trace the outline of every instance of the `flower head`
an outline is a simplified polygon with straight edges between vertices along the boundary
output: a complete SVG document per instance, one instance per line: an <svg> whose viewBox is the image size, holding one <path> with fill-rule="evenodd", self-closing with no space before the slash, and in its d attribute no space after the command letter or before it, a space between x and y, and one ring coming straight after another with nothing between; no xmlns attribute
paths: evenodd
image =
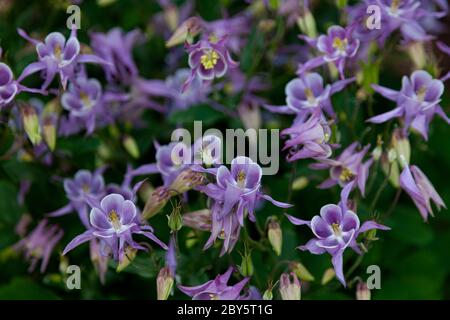
<svg viewBox="0 0 450 320"><path fill-rule="evenodd" d="M446 208L445 204L429 180L421 170L417 166L413 165L410 166L406 165L403 170L400 176L400 186L404 189L414 202L424 220L427 221L429 215L433 216L433 212L430 203L430 199L434 202L439 211L441 207Z"/></svg>
<svg viewBox="0 0 450 320"><path fill-rule="evenodd" d="M208 281L201 285L190 287L178 285L178 288L184 293L192 297L193 300L240 300L242 296L241 297L241 292L244 287L249 280L249 278L245 278L236 284L232 286L227 285L228 282L234 269L235 268L231 267L222 275L219 275L213 280Z"/></svg>
<svg viewBox="0 0 450 320"><path fill-rule="evenodd" d="M314 216L311 221L302 220L288 215L289 220L296 225L307 225L312 230L314 237L303 246L297 247L303 251L308 251L314 254L318 254L329 253L332 257L332 262L338 279L344 286L346 285L343 270L343 252L348 246L358 253L362 253L361 252L356 241L359 235L369 230L375 229L388 230L390 229L373 221L367 221L361 225L358 216L351 210L347 207L348 197L351 191L353 182L351 182L341 191L341 200L339 205L329 204L322 207L319 215Z"/></svg>
<svg viewBox="0 0 450 320"><path fill-rule="evenodd" d="M14 245L15 250L24 252L25 258L31 262L30 266L28 270L31 272L36 268L37 263L41 260L40 272L44 273L49 261L52 252L57 243L60 241L64 233L62 229L56 225L50 225L46 219L43 219L30 234Z"/></svg>
<svg viewBox="0 0 450 320"><path fill-rule="evenodd" d="M375 90L386 98L396 102L397 107L390 111L366 120L373 123L382 123L394 118L402 118L404 121L404 128L405 132L411 127L416 130L426 139L428 139L428 127L435 114L441 117L450 125L450 120L443 111L440 105L441 100L444 90L444 86L442 81L437 79L433 79L431 75L425 71L421 70L412 73L411 77L403 77L401 90L397 91L377 85L372 85Z"/></svg>

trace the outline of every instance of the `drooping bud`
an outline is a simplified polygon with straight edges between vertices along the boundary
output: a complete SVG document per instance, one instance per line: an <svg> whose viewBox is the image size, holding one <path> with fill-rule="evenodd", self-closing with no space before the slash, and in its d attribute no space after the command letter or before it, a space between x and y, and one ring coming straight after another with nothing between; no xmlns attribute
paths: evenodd
<svg viewBox="0 0 450 320"><path fill-rule="evenodd" d="M300 280L307 281L314 281L315 278L303 264L299 262L291 262L289 265L291 271L295 273L300 279Z"/></svg>
<svg viewBox="0 0 450 320"><path fill-rule="evenodd" d="M105 276L107 271L109 258L108 255L102 254L101 251L100 244L98 240L95 239L90 241L90 256L92 263L94 266L95 270L99 277L101 283L104 284L105 280Z"/></svg>
<svg viewBox="0 0 450 320"><path fill-rule="evenodd" d="M157 280L157 299L160 300L167 300L171 292L173 285L174 281L174 277L170 271L169 267L166 266L161 269L158 275Z"/></svg>
<svg viewBox="0 0 450 320"><path fill-rule="evenodd" d="M263 296L263 300L272 300L273 298L273 294L271 286L270 288L269 288L264 292Z"/></svg>
<svg viewBox="0 0 450 320"><path fill-rule="evenodd" d="M423 69L426 65L427 61L427 57L423 42L421 41L415 41L408 44L406 49L417 70Z"/></svg>
<svg viewBox="0 0 450 320"><path fill-rule="evenodd" d="M383 143L381 135L378 135L377 138L377 145L372 152L372 156L375 161L377 161L381 158L383 150L382 146L383 144Z"/></svg>
<svg viewBox="0 0 450 320"><path fill-rule="evenodd" d="M292 189L296 191L302 190L308 186L309 182L308 178L304 176L302 176L295 179L292 184Z"/></svg>
<svg viewBox="0 0 450 320"><path fill-rule="evenodd" d="M280 278L279 292L280 292L283 301L284 300L300 300L301 298L301 288L300 283L295 273L291 272L291 274L283 273ZM293 280L291 283L290 275L292 276Z"/></svg>
<svg viewBox="0 0 450 320"><path fill-rule="evenodd" d="M270 219L268 223L268 233L267 231L269 241L273 249L278 256L281 254L282 246L282 242L283 238L282 234L282 230L276 217L272 216Z"/></svg>
<svg viewBox="0 0 450 320"><path fill-rule="evenodd" d="M362 281L361 281L357 284L356 291L356 299L359 300L371 300L371 292L366 283Z"/></svg>
<svg viewBox="0 0 450 320"><path fill-rule="evenodd" d="M302 32L304 34L311 38L316 38L317 36L317 30L316 23L314 17L310 11L307 4L303 1L302 8L302 12L299 17L297 21L297 24L299 28Z"/></svg>
<svg viewBox="0 0 450 320"><path fill-rule="evenodd" d="M139 149L135 140L132 136L127 135L123 138L122 142L125 149L132 157L136 159L139 158L140 154Z"/></svg>
<svg viewBox="0 0 450 320"><path fill-rule="evenodd" d="M321 284L324 285L325 285L332 280L335 276L335 270L332 268L328 268L324 273L322 277Z"/></svg>
<svg viewBox="0 0 450 320"><path fill-rule="evenodd" d="M56 122L55 115L48 115L44 117L43 122L43 135L44 139L50 150L54 151L56 144L56 135L57 137Z"/></svg>
<svg viewBox="0 0 450 320"><path fill-rule="evenodd" d="M193 171L190 169L186 169L180 173L172 184L171 183L170 189L180 194L184 193L201 184L204 182L204 177L202 173Z"/></svg>
<svg viewBox="0 0 450 320"><path fill-rule="evenodd" d="M183 220L183 225L190 227L197 230L204 231L210 231L211 229L211 213L209 209L201 209L203 210L199 210L183 214L182 218Z"/></svg>
<svg viewBox="0 0 450 320"><path fill-rule="evenodd" d="M152 217L158 213L167 203L171 196L171 193L169 189L163 186L156 188L148 199L146 203L143 211L142 216L144 219L148 219Z"/></svg>
<svg viewBox="0 0 450 320"><path fill-rule="evenodd" d="M200 33L203 27L202 19L196 17L189 18L180 25L166 43L166 47L169 48L180 44L194 37Z"/></svg>
<svg viewBox="0 0 450 320"><path fill-rule="evenodd" d="M179 12L177 6L172 4L170 4L165 8L164 9L164 19L169 27L171 31L174 31L178 24L179 18Z"/></svg>
<svg viewBox="0 0 450 320"><path fill-rule="evenodd" d="M409 139L405 136L401 130L402 129L396 129L393 134L392 139L392 146L395 150L396 152L397 158L399 161L399 163L402 168L410 163L411 146L410 145Z"/></svg>
<svg viewBox="0 0 450 320"><path fill-rule="evenodd" d="M40 143L42 139L41 134L41 130L38 116L36 110L32 106L23 104L21 107L21 113L24 129L33 145L36 145Z"/></svg>

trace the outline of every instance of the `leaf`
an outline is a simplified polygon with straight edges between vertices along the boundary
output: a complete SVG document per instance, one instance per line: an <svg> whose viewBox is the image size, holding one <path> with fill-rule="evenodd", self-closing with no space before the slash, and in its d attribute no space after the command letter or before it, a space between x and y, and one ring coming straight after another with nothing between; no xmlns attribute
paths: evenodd
<svg viewBox="0 0 450 320"><path fill-rule="evenodd" d="M25 277L21 278L17 277L11 280L9 284L0 287L0 300L22 300L26 299L31 300L55 300L60 299L59 297L49 290L30 279Z"/></svg>

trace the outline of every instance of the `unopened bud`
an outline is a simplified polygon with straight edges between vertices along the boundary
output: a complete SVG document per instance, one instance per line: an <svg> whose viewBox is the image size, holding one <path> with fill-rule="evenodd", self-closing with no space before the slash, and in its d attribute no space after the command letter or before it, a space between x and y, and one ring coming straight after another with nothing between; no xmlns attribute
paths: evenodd
<svg viewBox="0 0 450 320"><path fill-rule="evenodd" d="M292 184L292 189L296 191L302 190L303 189L307 187L309 183L309 181L307 177L302 176L295 179Z"/></svg>
<svg viewBox="0 0 450 320"><path fill-rule="evenodd" d="M297 24L302 33L306 35L311 38L316 38L317 36L317 30L316 23L314 17L307 6L303 4L303 11L297 21Z"/></svg>
<svg viewBox="0 0 450 320"><path fill-rule="evenodd" d="M179 16L179 14L178 9L176 5L172 5L170 4L164 11L164 17L165 21L169 27L171 31L174 31L178 24Z"/></svg>
<svg viewBox="0 0 450 320"><path fill-rule="evenodd" d="M193 171L190 169L186 169L180 173L172 184L171 183L170 189L180 194L184 193L201 184L204 182L204 177L202 173Z"/></svg>
<svg viewBox="0 0 450 320"><path fill-rule="evenodd" d="M167 203L171 196L170 190L167 188L163 186L161 186L154 190L150 197L148 199L146 203L143 211L142 216L144 219L148 219L152 217L158 213Z"/></svg>
<svg viewBox="0 0 450 320"><path fill-rule="evenodd" d="M359 300L371 300L371 294L370 290L365 282L360 281L357 285L356 290L356 299Z"/></svg>
<svg viewBox="0 0 450 320"><path fill-rule="evenodd" d="M281 254L282 248L282 239L283 241L282 231L278 221L276 217L271 217L268 224L268 238L271 245L273 249L278 256Z"/></svg>
<svg viewBox="0 0 450 320"><path fill-rule="evenodd" d="M50 150L54 151L56 144L56 140L57 132L54 118L50 116L48 116L44 118L43 123L43 133L44 139Z"/></svg>
<svg viewBox="0 0 450 320"><path fill-rule="evenodd" d="M264 293L263 296L263 300L272 300L273 298L272 288L268 288Z"/></svg>
<svg viewBox="0 0 450 320"><path fill-rule="evenodd" d="M282 300L300 300L301 298L301 288L300 283L295 273L291 272L291 274L283 273L280 278L280 280L279 291L282 297ZM291 283L290 275L292 276L293 280Z"/></svg>
<svg viewBox="0 0 450 320"><path fill-rule="evenodd" d="M36 145L40 143L42 139L41 135L41 131L38 116L35 109L31 106L27 105L23 105L21 108L21 112L24 129L33 145Z"/></svg>
<svg viewBox="0 0 450 320"><path fill-rule="evenodd" d="M413 41L415 42L410 42L407 46L407 51L414 64L416 69L424 69L424 66L425 68L427 62L427 58L423 42L419 41Z"/></svg>
<svg viewBox="0 0 450 320"><path fill-rule="evenodd" d="M315 278L303 264L299 262L291 262L289 265L291 270L297 275L300 280L307 281L314 281Z"/></svg>
<svg viewBox="0 0 450 320"><path fill-rule="evenodd" d="M202 29L202 22L200 18L196 17L191 17L185 21L178 27L170 38L166 43L166 47L169 48L185 42L188 38L192 38L199 34Z"/></svg>
<svg viewBox="0 0 450 320"><path fill-rule="evenodd" d="M123 138L122 142L125 149L132 157L136 159L139 158L140 154L139 149L136 142L134 138L128 135L127 135Z"/></svg>
<svg viewBox="0 0 450 320"><path fill-rule="evenodd" d="M183 225L190 227L197 230L204 231L210 231L211 227L211 213L209 209L202 209L204 210L199 210L183 214L182 218L183 220Z"/></svg>
<svg viewBox="0 0 450 320"><path fill-rule="evenodd" d="M324 285L325 285L332 280L335 276L335 270L332 268L328 268L324 273L322 277L321 284Z"/></svg>
<svg viewBox="0 0 450 320"><path fill-rule="evenodd" d="M409 140L403 133L400 129L396 129L393 134L392 139L392 144L393 148L395 148L396 153L399 158L399 160L403 160L404 158L404 161L399 161L401 167L403 168L404 166L409 164L410 160L411 148Z"/></svg>
<svg viewBox="0 0 450 320"><path fill-rule="evenodd" d="M182 223L182 217L180 213L181 209L179 206L174 207L174 208L169 216L167 216L168 218L168 225L172 232L175 232L181 229L183 224Z"/></svg>
<svg viewBox="0 0 450 320"><path fill-rule="evenodd" d="M120 260L118 265L117 266L116 271L119 272L123 271L135 258L136 257L137 249L130 247L132 246L127 246L123 255Z"/></svg>
<svg viewBox="0 0 450 320"><path fill-rule="evenodd" d="M253 275L254 271L254 266L252 261L250 252L247 252L247 249L245 253L242 257L242 260L239 270L242 276L246 277L250 277Z"/></svg>
<svg viewBox="0 0 450 320"><path fill-rule="evenodd" d="M395 149L391 148L390 150L389 148L388 155L388 159L389 163L393 163L397 158L397 153Z"/></svg>
<svg viewBox="0 0 450 320"><path fill-rule="evenodd" d="M167 267L162 268L159 273L157 279L157 299L160 300L167 300L171 292L173 286L174 280L174 278L170 271L169 267L165 266Z"/></svg>

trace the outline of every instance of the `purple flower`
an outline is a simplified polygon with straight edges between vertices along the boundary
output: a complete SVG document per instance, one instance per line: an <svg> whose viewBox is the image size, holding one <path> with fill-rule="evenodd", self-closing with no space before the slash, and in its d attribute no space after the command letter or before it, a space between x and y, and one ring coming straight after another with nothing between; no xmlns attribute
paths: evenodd
<svg viewBox="0 0 450 320"><path fill-rule="evenodd" d="M343 253L348 246L360 255L361 252L356 241L358 236L366 231L374 229L389 230L389 228L372 221L366 221L360 227L360 221L357 215L347 207L348 197L353 187L351 182L341 191L341 200L339 205L329 204L322 207L319 215L314 216L311 221L303 220L287 215L288 219L295 225L307 225L312 231L315 237L307 242L304 246L297 247L303 251L308 251L314 254L318 254L329 253L332 257L332 263L337 277L342 284L346 286L343 270Z"/></svg>
<svg viewBox="0 0 450 320"><path fill-rule="evenodd" d="M0 109L8 104L14 99L16 95L23 91L24 92L28 92L44 94L43 90L28 88L20 84L18 81L14 80L13 74L9 66L4 63L0 62ZM0 57L1 55L1 47L0 49Z"/></svg>
<svg viewBox="0 0 450 320"><path fill-rule="evenodd" d="M427 140L428 138L428 127L435 114L441 117L450 125L450 120L446 115L440 105L442 95L444 91L444 86L441 80L434 79L425 71L422 70L413 72L410 78L404 76L402 80L402 87L400 91L397 91L377 85L371 85L375 90L386 98L397 103L397 107L390 111L366 120L373 123L380 123L385 122L391 119L401 117L404 121L404 126L405 133L411 127L416 130Z"/></svg>
<svg viewBox="0 0 450 320"><path fill-rule="evenodd" d="M98 239L94 239L89 242L90 248L90 257L93 264L96 272L99 278L101 283L104 284L105 282L105 278L108 267L108 263L109 257L101 252L101 247L100 242Z"/></svg>
<svg viewBox="0 0 450 320"><path fill-rule="evenodd" d="M73 179L64 179L64 188L67 197L70 201L69 204L59 209L48 214L47 216L54 217L60 216L68 214L74 210L77 211L81 221L85 227L89 227L88 206L87 204L90 199L101 199L105 193L105 188L104 179L101 172L105 169L101 168L92 173L86 170L79 170L75 175Z"/></svg>
<svg viewBox="0 0 450 320"><path fill-rule="evenodd" d="M330 178L319 185L319 188L329 188L337 184L343 187L356 180L357 185L363 196L365 193L365 185L367 180L370 167L374 159L370 159L363 163L363 159L367 152L370 146L368 145L360 151L356 152L356 149L359 143L355 142L349 146L335 159L319 159L319 163L312 164L311 169L330 169ZM356 186L353 182L351 186Z"/></svg>
<svg viewBox="0 0 450 320"><path fill-rule="evenodd" d="M13 246L13 249L19 251L23 251L26 259L31 262L28 272L32 272L36 267L37 263L41 260L40 272L44 273L49 261L52 252L57 243L58 243L64 234L63 230L56 225L52 225L48 224L48 220L43 219L31 233Z"/></svg>
<svg viewBox="0 0 450 320"><path fill-rule="evenodd" d="M219 78L225 75L228 68L232 68L237 66L237 62L233 61L227 48L226 47L226 43L227 39L225 37L218 39L212 36L207 40L201 40L194 44L187 44L186 49L189 54L188 62L191 69L191 75L186 81L183 87L183 91L186 90L193 80L197 77L203 81L211 81L215 78Z"/></svg>
<svg viewBox="0 0 450 320"><path fill-rule="evenodd" d="M288 140L285 143L283 150L289 149L287 160L291 162L301 159L312 158L327 158L331 156L332 151L332 147L328 142L331 135L331 130L326 120L318 109L307 120L297 119L292 126L282 131L281 135L289 136Z"/></svg>
<svg viewBox="0 0 450 320"><path fill-rule="evenodd" d="M158 239L153 233L153 228L148 225L141 225L140 216L133 202L129 200L125 200L123 196L119 194L110 194L103 198L98 207L93 207L90 213L90 228L82 234L74 238L66 247L63 252L63 256L79 245L87 241L94 239L100 240L102 248L106 247L110 249L116 261L122 261L125 251L128 246L138 250L146 250L146 248L135 242L132 238L132 234L141 234L152 240L166 250L167 246Z"/></svg>
<svg viewBox="0 0 450 320"><path fill-rule="evenodd" d="M192 297L193 300L241 300L241 292L244 287L249 280L249 278L245 278L236 284L232 286L228 286L227 284L229 280L234 269L235 268L231 267L222 275L219 275L213 280L208 281L201 285L190 287L178 285L178 288L184 293Z"/></svg>
<svg viewBox="0 0 450 320"><path fill-rule="evenodd" d="M254 212L257 201L262 198L271 202L275 205L284 208L290 207L291 205L277 201L260 191L261 187L261 183L262 171L260 166L249 158L240 156L232 160L231 165L231 171L223 165L216 169L204 171L212 173L216 176L216 183L210 183L205 186L198 186L197 189L210 197L214 201L212 205L211 212L212 225L211 228L211 235L204 247L205 250L210 247L219 236L224 239L221 255L231 252L238 239L241 226L243 226L244 216L248 213L250 221L255 222L256 220Z"/></svg>
<svg viewBox="0 0 450 320"><path fill-rule="evenodd" d="M409 195L415 204L424 220L427 221L429 215L433 216L433 212L430 203L431 199L440 211L441 207L446 208L445 204L431 183L422 171L417 166L413 165L410 166L406 165L403 170L400 176L400 185Z"/></svg>
<svg viewBox="0 0 450 320"><path fill-rule="evenodd" d="M53 32L47 35L44 42L32 38L23 30L18 28L18 33L24 38L35 46L40 61L32 63L25 68L18 80L20 81L26 77L37 72L44 71L45 80L41 89L46 89L51 83L57 73L59 73L61 82L65 90L67 83L75 74L76 68L78 64L87 63L94 63L103 64L107 62L95 55L89 54L80 54L80 44L76 36L76 28L73 28L70 37L66 40L63 34L57 32Z"/></svg>
<svg viewBox="0 0 450 320"><path fill-rule="evenodd" d="M139 74L132 55L132 50L134 45L142 40L143 36L139 29L133 30L125 34L121 28L114 28L106 33L99 33L95 32L90 34L91 40L91 45L94 52L101 58L110 63L103 66L108 81L111 82L117 80L125 84L129 84Z"/></svg>
<svg viewBox="0 0 450 320"><path fill-rule="evenodd" d="M355 80L355 78L340 80L330 85L329 84L324 87L322 75L312 72L310 73L300 73L298 78L292 80L287 84L285 89L286 97L286 106L279 107L271 106L265 106L268 110L275 112L299 114L303 116L306 116L314 112L315 109L320 109L327 113L330 116L335 117L335 113L332 106L330 96L342 90L349 84Z"/></svg>
<svg viewBox="0 0 450 320"><path fill-rule="evenodd" d="M307 71L315 68L329 62L333 62L336 66L342 79L344 79L344 69L346 60L355 56L358 50L360 43L359 39L354 39L352 33L355 27L348 27L344 28L340 26L333 26L328 29L327 35L321 35L316 40L303 35L299 36L306 41L311 46L318 50L322 55L308 61L299 68L298 74L302 74Z"/></svg>

